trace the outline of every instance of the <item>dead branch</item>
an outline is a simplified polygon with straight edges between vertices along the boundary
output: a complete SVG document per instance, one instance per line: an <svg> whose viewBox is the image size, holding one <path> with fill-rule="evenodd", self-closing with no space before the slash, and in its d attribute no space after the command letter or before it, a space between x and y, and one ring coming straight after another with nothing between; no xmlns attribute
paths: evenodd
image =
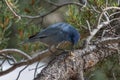
<svg viewBox="0 0 120 80"><path fill-rule="evenodd" d="M46 13L47 14L33 16L21 15L21 17L26 18L34 19L35 18L42 18L54 12L60 8L64 6L71 5L73 5L80 6L81 8L82 4L74 2L67 2L69 3L65 3L60 5L58 3L57 7Z"/></svg>
<svg viewBox="0 0 120 80"><path fill-rule="evenodd" d="M10 54L15 53L16 53L23 56L24 57L28 59L31 59L31 57L22 51L17 49L2 49L4 50L0 50L0 54L7 54L12 53Z"/></svg>
<svg viewBox="0 0 120 80"><path fill-rule="evenodd" d="M71 5L75 5L80 7L85 6L83 4L75 2L69 2L61 4L56 4L52 2L48 1L47 2L55 6L57 8L55 8L48 12L42 15L31 16L25 15L21 15L14 11L12 7L7 0L5 0L5 2L12 13L17 17L18 17L19 21L21 18L28 18L32 19L37 18L42 18L54 12L60 8L64 6Z"/></svg>
<svg viewBox="0 0 120 80"><path fill-rule="evenodd" d="M31 58L28 58L28 59L18 63L13 64L13 66L4 71L0 72L0 76L7 74L12 71L19 67L23 66L24 65L29 65L35 62L39 61L52 54L49 50L46 50L41 52L37 54L35 54L37 55ZM9 48L9 51L13 51L14 53L14 50L10 50ZM52 51L55 51L55 49L52 49ZM3 50L0 52L4 51L8 52L5 50ZM20 52L15 51L18 53Z"/></svg>
<svg viewBox="0 0 120 80"><path fill-rule="evenodd" d="M18 15L13 9L7 0L5 0L5 2L12 13L17 17L18 17L18 20L22 19L20 18L22 17Z"/></svg>

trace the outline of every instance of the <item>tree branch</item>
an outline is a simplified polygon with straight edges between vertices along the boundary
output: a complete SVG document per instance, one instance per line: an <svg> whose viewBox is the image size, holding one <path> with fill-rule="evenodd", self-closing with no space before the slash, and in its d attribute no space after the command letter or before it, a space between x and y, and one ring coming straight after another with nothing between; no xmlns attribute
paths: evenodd
<svg viewBox="0 0 120 80"><path fill-rule="evenodd" d="M120 41L120 37L115 37L117 38L105 38L97 42L97 44L105 44L103 45L108 44L119 43Z"/></svg>
<svg viewBox="0 0 120 80"><path fill-rule="evenodd" d="M23 66L24 65L29 65L33 63L41 60L48 56L50 56L52 53L48 50L46 50L41 52L37 54L35 54L37 55L31 58L28 58L27 60L17 63L13 64L13 66L4 71L0 72L0 76L7 74L12 71L19 67ZM8 49L10 50L6 49L8 50L1 50L0 54L1 53L10 51L8 52L16 52L21 54L21 51L20 53L17 49L17 51L12 50ZM53 49L51 50L54 52L57 50ZM16 50L16 49L15 48L15 50Z"/></svg>
<svg viewBox="0 0 120 80"><path fill-rule="evenodd" d="M32 19L37 18L42 18L52 13L60 8L64 6L70 5L74 5L82 7L83 5L79 3L75 2L69 2L61 4L55 4L51 2L48 2L55 6L57 7L48 12L42 15L31 16L25 15L21 15L16 13L10 5L8 1L6 0L5 1L6 3L9 8L13 14L19 18L19 19L24 18L28 18Z"/></svg>
<svg viewBox="0 0 120 80"><path fill-rule="evenodd" d="M82 4L74 2L67 2L69 3L65 3L60 5L55 4L57 5L57 7L46 13L42 15L30 16L25 15L21 15L21 17L26 18L31 18L31 19L35 18L39 18L44 17L52 13L62 7L68 5L73 5L80 6L81 8Z"/></svg>
<svg viewBox="0 0 120 80"><path fill-rule="evenodd" d="M15 16L18 17L18 20L22 19L20 18L22 17L18 15L13 9L7 0L5 0L5 4L6 3L8 7Z"/></svg>
<svg viewBox="0 0 120 80"><path fill-rule="evenodd" d="M72 77L73 79L75 75L83 70L83 68L85 69L89 68L93 66L106 57L108 57L110 55L116 54L117 52L117 50L114 50L114 51L110 49L109 49L109 53L108 50L108 49L105 49L101 48L101 52L97 50L100 50L96 47L92 50L91 51L88 55L84 55L82 58L81 55L82 55L84 51L80 50L75 50L74 53L76 55L72 56L65 56L68 54L64 53L56 58L56 59L49 63L49 64L46 68L45 67L39 75L38 73L38 76L33 80L59 80L57 79L62 80L68 80ZM81 80L79 79L74 79L77 80ZM104 53L105 52L106 52L108 53Z"/></svg>
<svg viewBox="0 0 120 80"><path fill-rule="evenodd" d="M22 51L17 49L2 49L4 50L0 50L0 54L5 54L12 53L10 54L15 53L19 54L28 59L31 59L31 57Z"/></svg>

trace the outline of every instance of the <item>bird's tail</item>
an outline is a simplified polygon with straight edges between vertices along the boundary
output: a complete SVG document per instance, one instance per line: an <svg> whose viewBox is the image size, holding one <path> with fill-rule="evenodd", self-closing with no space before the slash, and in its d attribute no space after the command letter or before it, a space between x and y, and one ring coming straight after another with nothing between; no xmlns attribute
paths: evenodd
<svg viewBox="0 0 120 80"><path fill-rule="evenodd" d="M21 45L25 44L38 41L40 40L37 38L30 38L28 39L27 39L21 42L20 44L23 44Z"/></svg>
<svg viewBox="0 0 120 80"><path fill-rule="evenodd" d="M36 34L31 36L27 39L21 42L20 44L26 44L27 43L39 41L39 36L37 36L37 32Z"/></svg>
<svg viewBox="0 0 120 80"><path fill-rule="evenodd" d="M22 45L30 42L29 39L27 39L25 40L20 43Z"/></svg>

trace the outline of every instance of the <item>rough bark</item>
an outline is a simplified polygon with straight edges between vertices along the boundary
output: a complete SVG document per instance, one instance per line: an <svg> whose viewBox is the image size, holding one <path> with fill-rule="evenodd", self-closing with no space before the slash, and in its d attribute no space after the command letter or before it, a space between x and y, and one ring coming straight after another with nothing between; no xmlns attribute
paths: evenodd
<svg viewBox="0 0 120 80"><path fill-rule="evenodd" d="M80 79L84 76L81 77L80 72L93 66L99 62L100 61L104 59L104 58L117 53L117 50L114 50L106 48L102 47L104 48L98 49L99 48L94 48L90 53L90 54L82 56L80 55L84 53L83 50L75 50L72 54L74 53L74 57L73 55L68 55L68 53L63 53L63 54L59 56L51 62L50 62L48 66L43 69L41 73L37 75L37 77L33 80L82 80L84 79ZM115 45L116 47L118 46L116 45Z"/></svg>

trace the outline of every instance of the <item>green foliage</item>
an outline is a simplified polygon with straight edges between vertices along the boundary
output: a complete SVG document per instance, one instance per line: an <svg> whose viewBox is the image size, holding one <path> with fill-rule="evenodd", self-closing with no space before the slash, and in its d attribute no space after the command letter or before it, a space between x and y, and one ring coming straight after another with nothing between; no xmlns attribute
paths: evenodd
<svg viewBox="0 0 120 80"><path fill-rule="evenodd" d="M82 46L83 43L84 46L84 41L90 33L89 32L88 25L87 21L88 21L91 28L92 29L94 29L98 24L99 17L104 7L105 9L106 5L107 7L114 6L118 6L117 1L109 0L108 1L107 3L106 0L88 0L88 5L87 3L86 7L80 8L78 6L72 5L68 6L68 12L67 10L65 17L66 15L66 21L71 24L75 26L80 32L81 36L80 36L81 38L80 43L81 45L78 46ZM113 10L109 11L112 12L112 11Z"/></svg>
<svg viewBox="0 0 120 80"><path fill-rule="evenodd" d="M87 71L86 75L88 79L88 75L89 76L89 80L114 80L114 78L117 78L117 80L120 80L120 76L119 73L120 75L120 70L119 66L118 57L117 56L119 55L116 55L109 57L103 61L98 63L96 66L91 69L92 70Z"/></svg>
<svg viewBox="0 0 120 80"><path fill-rule="evenodd" d="M31 35L32 35L40 31L41 30L41 26L38 26L32 22L32 20L27 19L23 18L22 20L18 21L18 20L9 9L6 5L4 1L0 1L0 8L1 12L0 17L0 49L11 48L18 48L28 53L29 53L39 50L45 49L45 45L44 47L43 44L39 43L31 44L20 45L20 43ZM36 2L40 1L39 0L34 2L31 2L35 0L31 0L29 3L29 0L25 1L24 0L22 1L15 2L15 0L8 0L15 12L16 12L23 15L37 15L37 14L39 10L42 11L40 10L44 11L42 10L46 11L40 6L35 6ZM35 9L34 10L37 10L33 12L33 8L37 8Z"/></svg>
<svg viewBox="0 0 120 80"><path fill-rule="evenodd" d="M67 12L66 17L67 22L68 22L74 25L79 29L80 27L80 31L83 32L85 31L82 29L86 29L88 25L86 22L86 20L89 22L90 26L94 28L95 25L96 27L98 20L98 19L102 10L103 7L104 9L107 5L108 7L111 6L118 6L117 1L109 0L108 1L108 3L104 2L107 0L90 0L89 3L91 5L88 5L85 7L81 9L80 10L77 6L73 5L68 6L68 10L69 9Z"/></svg>
<svg viewBox="0 0 120 80"><path fill-rule="evenodd" d="M0 49L6 48L7 44L7 41L10 39L7 37L10 33L11 32L7 30L10 28L10 27L12 23L9 18L11 14L9 16L9 12L6 10L3 9L7 7L2 3L4 2L0 1L1 6L0 7L1 11L0 18Z"/></svg>

